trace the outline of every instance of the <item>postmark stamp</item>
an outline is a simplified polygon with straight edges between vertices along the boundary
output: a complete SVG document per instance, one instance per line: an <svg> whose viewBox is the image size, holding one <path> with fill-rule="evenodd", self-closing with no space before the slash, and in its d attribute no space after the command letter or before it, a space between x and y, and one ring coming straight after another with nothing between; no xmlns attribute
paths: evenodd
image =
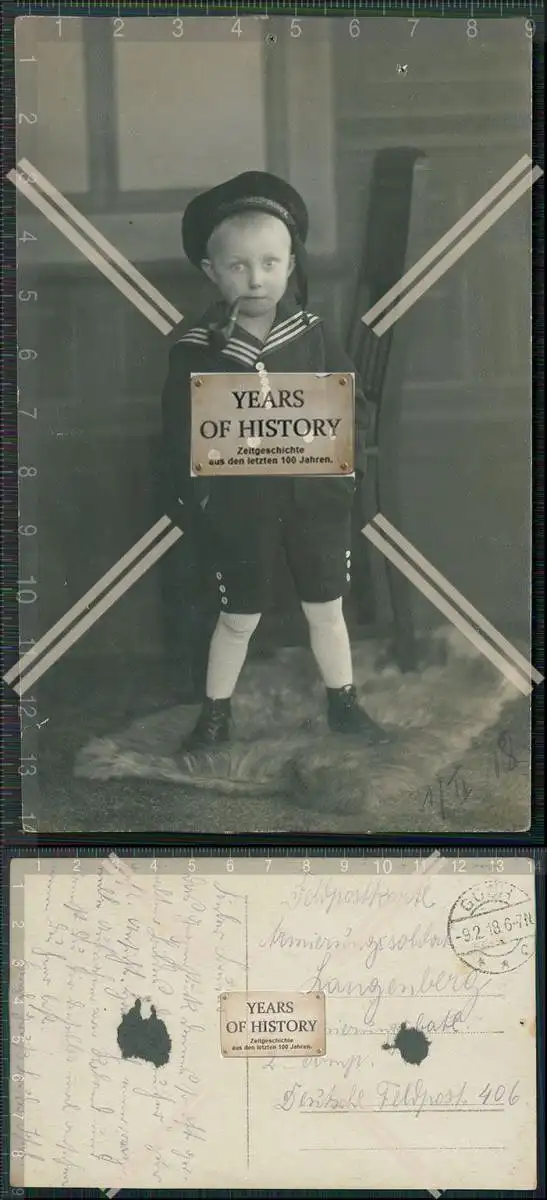
<svg viewBox="0 0 547 1200"><path fill-rule="evenodd" d="M324 1055L326 1050L325 994L321 992L304 993L300 992L231 992L220 995L221 1051L224 1057L298 1057L312 1055Z"/></svg>
<svg viewBox="0 0 547 1200"><path fill-rule="evenodd" d="M535 947L535 916L533 898L514 883L497 880L485 880L468 889L460 895L450 910L447 931L452 948L461 961L478 971L491 974L505 973L514 970L532 957Z"/></svg>

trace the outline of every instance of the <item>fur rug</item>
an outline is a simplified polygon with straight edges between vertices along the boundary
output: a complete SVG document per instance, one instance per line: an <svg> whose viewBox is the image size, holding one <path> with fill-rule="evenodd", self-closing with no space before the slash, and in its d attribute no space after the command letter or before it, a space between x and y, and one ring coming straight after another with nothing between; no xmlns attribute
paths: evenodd
<svg viewBox="0 0 547 1200"><path fill-rule="evenodd" d="M178 707L134 721L128 728L88 743L77 756L75 776L98 780L138 777L184 785L184 791L247 795L259 802L261 796L284 796L299 808L364 815L405 797L425 800L437 776L459 760L500 718L518 695L513 686L450 625L427 637L419 671L403 675L386 657L386 648L371 640L354 646L355 680L362 703L373 718L393 733L393 743L375 748L363 747L356 738L331 734L326 725L324 690L310 653L299 649L281 650L270 661L249 661L242 674L233 705L235 729L231 747L207 756L190 756L179 752L181 740L191 729L198 713L195 707Z"/></svg>

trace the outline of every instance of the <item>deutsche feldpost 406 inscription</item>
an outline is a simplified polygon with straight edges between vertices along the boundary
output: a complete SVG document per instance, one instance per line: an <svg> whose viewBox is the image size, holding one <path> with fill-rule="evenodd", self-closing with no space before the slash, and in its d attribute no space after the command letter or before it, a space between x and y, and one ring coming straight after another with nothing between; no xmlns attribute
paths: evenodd
<svg viewBox="0 0 547 1200"><path fill-rule="evenodd" d="M326 1051L325 1036L325 993L300 993L232 992L220 996L221 1044L222 1055L230 1057L293 1056L324 1055Z"/></svg>
<svg viewBox="0 0 547 1200"><path fill-rule="evenodd" d="M265 370L258 374L213 374L191 375L191 472L194 477L217 475L348 475L354 471L354 376L350 373L319 375L312 373L279 373L268 375Z"/></svg>

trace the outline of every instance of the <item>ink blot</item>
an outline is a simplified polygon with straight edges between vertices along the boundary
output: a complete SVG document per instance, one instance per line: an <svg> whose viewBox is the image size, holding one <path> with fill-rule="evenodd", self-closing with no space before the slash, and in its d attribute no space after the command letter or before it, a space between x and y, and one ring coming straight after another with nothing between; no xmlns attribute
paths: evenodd
<svg viewBox="0 0 547 1200"><path fill-rule="evenodd" d="M151 1014L149 1018L143 1018L141 1014L142 1001L137 999L132 1009L124 1015L117 1031L117 1041L124 1059L135 1058L151 1063L156 1067L160 1067L168 1063L171 1047L171 1041L164 1022L157 1018L155 1006L151 1005Z"/></svg>
<svg viewBox="0 0 547 1200"><path fill-rule="evenodd" d="M409 1028L403 1023L395 1038L393 1045L386 1043L381 1047L385 1050L398 1050L403 1060L409 1064L420 1065L427 1056L430 1044L428 1040L420 1030L413 1028Z"/></svg>

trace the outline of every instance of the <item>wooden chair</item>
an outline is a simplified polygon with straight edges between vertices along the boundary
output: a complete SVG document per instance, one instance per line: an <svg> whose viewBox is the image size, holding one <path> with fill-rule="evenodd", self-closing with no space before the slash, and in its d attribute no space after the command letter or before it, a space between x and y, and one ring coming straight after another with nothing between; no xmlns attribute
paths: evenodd
<svg viewBox="0 0 547 1200"><path fill-rule="evenodd" d="M368 468L354 510L353 596L359 625L375 624L378 620L378 558L382 560L393 618L393 655L402 672L416 668L416 649L409 583L403 575L368 542L360 530L380 511L399 529L401 518L399 451L404 361L404 334L397 323L379 337L360 319L401 277L405 272L413 198L415 167L423 152L414 149L396 148L379 152L374 164L363 253L346 341L347 350L360 375L365 393L372 407L373 427L370 432ZM373 566L376 559L376 578Z"/></svg>

